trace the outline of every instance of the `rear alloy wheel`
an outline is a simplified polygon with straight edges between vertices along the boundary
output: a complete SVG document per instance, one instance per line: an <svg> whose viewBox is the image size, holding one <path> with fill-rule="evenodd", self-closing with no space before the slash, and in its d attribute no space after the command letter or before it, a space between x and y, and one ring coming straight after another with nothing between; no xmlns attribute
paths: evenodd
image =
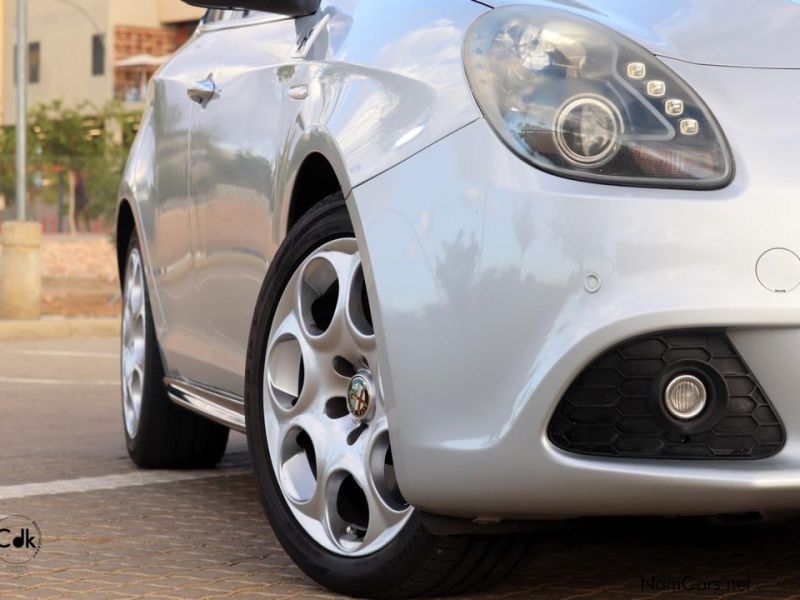
<svg viewBox="0 0 800 600"><path fill-rule="evenodd" d="M145 365L145 343L146 311L144 278L140 250L134 246L129 253L125 276L125 286L123 302L121 360L121 371L124 426L129 438L135 438L138 430L141 412Z"/></svg>
<svg viewBox="0 0 800 600"><path fill-rule="evenodd" d="M123 422L127 448L131 458L138 466L148 468L193 468L214 466L224 455L230 429L175 405L168 397L163 379L164 372L152 317L141 249L135 231L128 244L125 270L123 274L123 307L121 341L121 386Z"/></svg>
<svg viewBox="0 0 800 600"><path fill-rule="evenodd" d="M433 536L423 528L421 516L405 501L395 476L387 417L384 407L376 338L359 250L343 199L338 193L311 209L292 230L270 266L256 309L248 355L246 408L248 440L266 514L286 551L313 579L336 591L360 597L402 598L430 594L451 594L493 583L514 567L527 545L525 538L498 536Z"/></svg>

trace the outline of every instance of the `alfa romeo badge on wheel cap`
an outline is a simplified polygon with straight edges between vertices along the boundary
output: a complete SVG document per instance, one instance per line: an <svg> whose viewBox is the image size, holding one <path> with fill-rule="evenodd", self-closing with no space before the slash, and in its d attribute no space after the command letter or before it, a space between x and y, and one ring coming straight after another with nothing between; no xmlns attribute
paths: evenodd
<svg viewBox="0 0 800 600"><path fill-rule="evenodd" d="M370 374L364 371L360 371L353 376L348 386L347 393L347 404L350 414L357 419L363 421L369 420L374 412L374 398L373 387Z"/></svg>

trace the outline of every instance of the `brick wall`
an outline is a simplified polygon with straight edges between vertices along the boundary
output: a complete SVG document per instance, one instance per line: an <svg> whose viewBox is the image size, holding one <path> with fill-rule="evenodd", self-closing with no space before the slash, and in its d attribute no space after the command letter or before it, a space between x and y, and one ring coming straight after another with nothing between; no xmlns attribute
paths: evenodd
<svg viewBox="0 0 800 600"><path fill-rule="evenodd" d="M140 54L148 54L154 56L161 56L173 53L177 48L180 42L176 30L170 29L123 26L116 26L114 32L114 61ZM153 66L144 68L140 67L116 67L114 81L114 97L121 100L139 100L137 96L141 88L143 70L148 81L158 67Z"/></svg>
<svg viewBox="0 0 800 600"><path fill-rule="evenodd" d="M174 52L177 43L175 31L171 29L137 27L125 26L116 26L114 36L114 47L116 60L143 53L160 56Z"/></svg>

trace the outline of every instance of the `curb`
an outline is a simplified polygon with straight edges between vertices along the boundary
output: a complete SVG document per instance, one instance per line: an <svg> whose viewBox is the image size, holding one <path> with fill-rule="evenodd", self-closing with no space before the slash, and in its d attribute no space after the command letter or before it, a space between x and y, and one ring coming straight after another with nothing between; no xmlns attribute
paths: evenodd
<svg viewBox="0 0 800 600"><path fill-rule="evenodd" d="M116 318L54 318L50 319L45 318L40 320L0 320L0 341L7 341L29 339L51 339L75 337L117 337L120 333L120 320Z"/></svg>

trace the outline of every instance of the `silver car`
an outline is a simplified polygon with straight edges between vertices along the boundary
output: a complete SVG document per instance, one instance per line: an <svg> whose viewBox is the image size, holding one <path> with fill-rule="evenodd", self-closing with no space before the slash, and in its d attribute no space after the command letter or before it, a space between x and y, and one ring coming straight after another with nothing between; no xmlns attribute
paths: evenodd
<svg viewBox="0 0 800 600"><path fill-rule="evenodd" d="M704 515L800 508L800 291L799 120L793 107L800 87L800 4L783 0L544 0L192 0L210 9L194 35L150 83L145 114L121 184L117 237L124 302L122 342L123 412L129 455L141 467L208 467L224 455L229 429L246 431L266 516L289 554L312 578L334 590L360 596L391 597L457 593L497 581L526 551L525 529L538 521L600 515Z"/></svg>

